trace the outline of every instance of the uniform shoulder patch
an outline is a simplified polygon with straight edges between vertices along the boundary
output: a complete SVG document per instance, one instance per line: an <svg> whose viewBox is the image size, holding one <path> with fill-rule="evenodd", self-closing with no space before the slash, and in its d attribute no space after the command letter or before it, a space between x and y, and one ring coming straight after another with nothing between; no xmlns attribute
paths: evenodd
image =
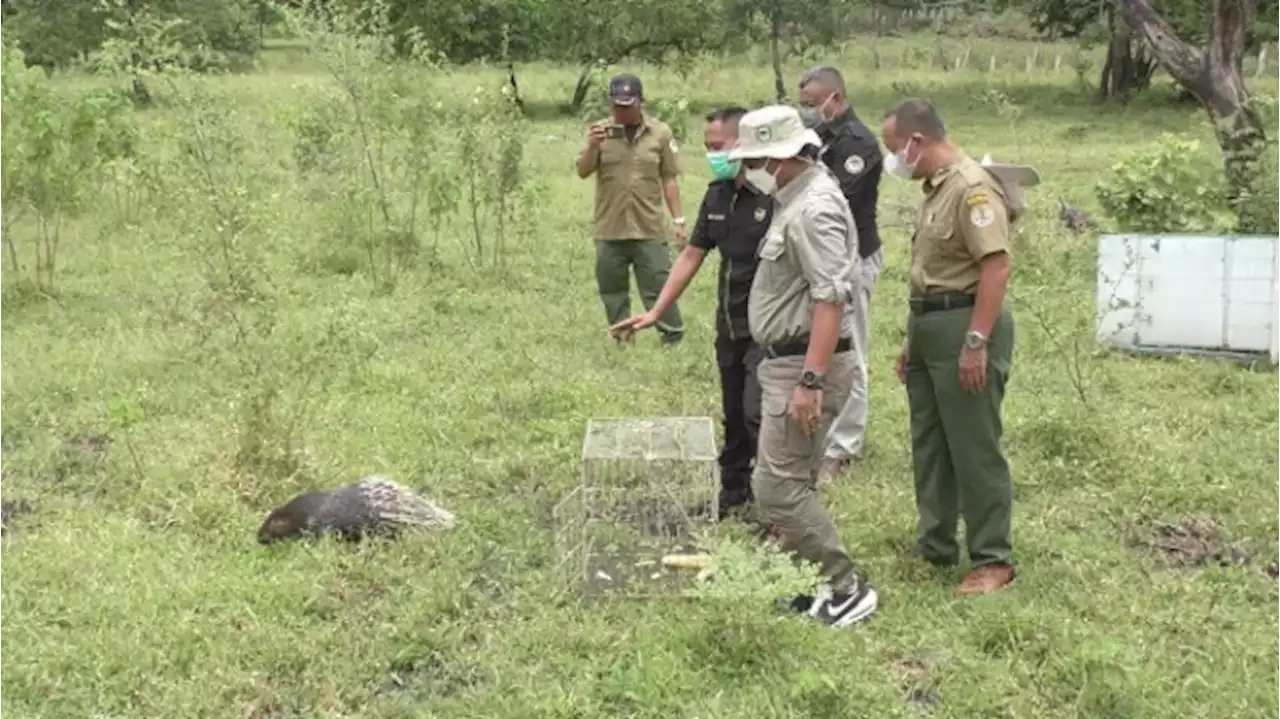
<svg viewBox="0 0 1280 719"><path fill-rule="evenodd" d="M980 192L976 192L967 197L965 201L968 206L973 207L990 203L990 198L986 193Z"/></svg>
<svg viewBox="0 0 1280 719"><path fill-rule="evenodd" d="M971 205L969 215L970 222L977 228L984 228L991 225L995 220L995 214L989 203L974 204L970 202Z"/></svg>
<svg viewBox="0 0 1280 719"><path fill-rule="evenodd" d="M852 154L844 161L843 166L846 172L851 175L859 175L865 168L865 161L860 155Z"/></svg>
<svg viewBox="0 0 1280 719"><path fill-rule="evenodd" d="M672 137L669 142L668 146L670 151L674 154L679 153L679 148L677 143L674 137Z"/></svg>

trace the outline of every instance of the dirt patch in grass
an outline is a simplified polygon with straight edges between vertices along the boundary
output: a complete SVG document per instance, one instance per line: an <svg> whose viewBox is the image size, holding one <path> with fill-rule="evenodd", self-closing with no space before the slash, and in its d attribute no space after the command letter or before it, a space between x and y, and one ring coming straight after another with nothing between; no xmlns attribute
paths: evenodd
<svg viewBox="0 0 1280 719"><path fill-rule="evenodd" d="M23 500L4 500L0 502L0 536L8 532L11 521L17 517L34 511L34 506Z"/></svg>
<svg viewBox="0 0 1280 719"><path fill-rule="evenodd" d="M59 442L55 449L51 465L51 469L54 481L61 483L95 475L103 468L106 461L111 439L107 434L91 431L75 433Z"/></svg>
<svg viewBox="0 0 1280 719"><path fill-rule="evenodd" d="M1173 565L1182 567L1227 566L1245 565L1253 558L1253 553L1238 541L1232 541L1222 527L1214 520L1196 516L1176 522L1151 521L1135 537L1135 544L1143 546Z"/></svg>
<svg viewBox="0 0 1280 719"><path fill-rule="evenodd" d="M434 697L450 697L467 690L483 682L485 678L480 671L466 663L449 656L438 650L432 650L420 656L399 658L391 663L387 680L380 687L381 693L406 693Z"/></svg>
<svg viewBox="0 0 1280 719"><path fill-rule="evenodd" d="M891 663L891 669L898 679L899 686L903 692L905 701L912 707L920 711L933 712L941 702L939 670L950 661L950 654L945 651L933 654L920 654L894 658Z"/></svg>

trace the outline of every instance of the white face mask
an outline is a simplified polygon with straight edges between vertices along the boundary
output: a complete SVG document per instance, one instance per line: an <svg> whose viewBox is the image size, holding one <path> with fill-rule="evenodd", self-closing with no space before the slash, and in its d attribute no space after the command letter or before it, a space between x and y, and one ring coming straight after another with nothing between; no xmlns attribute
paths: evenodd
<svg viewBox="0 0 1280 719"><path fill-rule="evenodd" d="M773 195L777 189L777 180L775 174L768 171L767 164L758 168L747 168L744 173L746 181L767 197Z"/></svg>
<svg viewBox="0 0 1280 719"><path fill-rule="evenodd" d="M897 153L886 153L883 165L885 171L894 176L904 180L912 180L919 159L918 155L915 162L908 163L906 159L912 142L908 141L907 145Z"/></svg>
<svg viewBox="0 0 1280 719"><path fill-rule="evenodd" d="M834 93L832 93L819 105L812 107L803 107L798 110L807 127L815 129L823 127L832 121L835 117L828 117L824 111L826 107L834 97Z"/></svg>

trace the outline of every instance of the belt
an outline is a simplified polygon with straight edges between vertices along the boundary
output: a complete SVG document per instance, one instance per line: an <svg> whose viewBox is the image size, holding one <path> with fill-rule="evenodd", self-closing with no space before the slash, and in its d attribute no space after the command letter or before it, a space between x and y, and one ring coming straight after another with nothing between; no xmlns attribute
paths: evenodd
<svg viewBox="0 0 1280 719"><path fill-rule="evenodd" d="M807 354L809 342L808 338L793 341L760 346L764 355L770 359L795 356L803 356ZM837 354L849 351L852 346L851 338L839 338L834 351Z"/></svg>
<svg viewBox="0 0 1280 719"><path fill-rule="evenodd" d="M909 298L909 304L912 314L921 315L944 310L974 307L977 298L973 295L950 294L948 295L932 295L914 296Z"/></svg>

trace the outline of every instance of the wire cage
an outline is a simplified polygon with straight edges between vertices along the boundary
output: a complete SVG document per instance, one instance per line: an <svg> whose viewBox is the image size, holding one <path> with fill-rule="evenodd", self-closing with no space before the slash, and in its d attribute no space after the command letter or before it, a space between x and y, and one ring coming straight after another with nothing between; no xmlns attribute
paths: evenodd
<svg viewBox="0 0 1280 719"><path fill-rule="evenodd" d="M557 560L564 581L588 598L678 596L697 576L688 570L665 567L661 561L664 555L693 553L697 540L718 523L719 474L714 424L710 417L674 417L643 419L590 419L582 448L582 483L559 502L554 513Z"/></svg>

